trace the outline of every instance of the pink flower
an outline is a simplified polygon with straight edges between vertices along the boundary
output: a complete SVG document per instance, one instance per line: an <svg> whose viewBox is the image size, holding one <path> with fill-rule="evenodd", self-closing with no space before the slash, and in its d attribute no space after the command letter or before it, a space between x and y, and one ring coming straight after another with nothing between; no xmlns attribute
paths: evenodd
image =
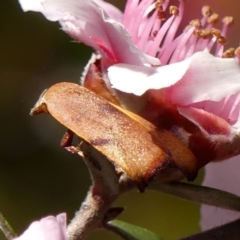
<svg viewBox="0 0 240 240"><path fill-rule="evenodd" d="M176 35L184 15L185 1L179 0L179 7L169 6L170 0L144 0L140 1L134 0L127 1L124 13L120 12L117 8L101 0L31 0L20 0L22 8L26 11L30 10L42 12L48 20L59 22L64 30L77 41L85 43L95 49L100 54L93 57L87 67L82 80L82 84L113 102L140 114L159 127L170 130L187 144L199 161L199 168L213 160L221 160L240 154L239 130L240 122L239 114L240 104L240 69L239 64L240 50L229 49L225 52L226 34L227 30L233 21L231 17L224 18L221 31L212 27L219 19L218 15L212 11L210 7L202 7L202 19L192 21L182 34Z"/></svg>
<svg viewBox="0 0 240 240"><path fill-rule="evenodd" d="M63 240L67 240L66 231L66 215L67 214L63 213L56 216L57 217L51 216L50 216L43 218L39 221L36 221L32 223L31 224L27 230L19 237L14 239L15 240Z"/></svg>
<svg viewBox="0 0 240 240"><path fill-rule="evenodd" d="M70 0L66 1L62 0L34 0L30 1L26 0L19 0L20 4L25 11L29 10L42 12L48 20L55 21L59 21L64 31L65 31L77 41L82 42L92 47L97 51L99 51L104 58L110 64L122 62L126 63L139 65L150 64L159 64L159 60L145 54L133 44L131 37L121 23L123 16L119 10L113 6L101 0Z"/></svg>
<svg viewBox="0 0 240 240"><path fill-rule="evenodd" d="M233 20L231 17L224 18L222 26L220 30L213 28L219 19L218 15L207 6L203 7L201 19L192 21L186 29L179 32L180 23L185 16L185 1L179 0L179 7L169 7L171 0L127 0L124 14L113 6L101 0L19 0L23 9L42 12L46 18L52 21L58 21L64 30L77 41L90 46L96 51L88 65L82 78L82 84L111 101L140 114L159 127L167 129L171 131L188 145L198 160L199 168L214 160L223 160L240 154L240 119L239 115L240 105L240 48L224 50L224 45L227 41L226 36L227 31ZM208 169L214 169L216 164L211 164L207 170L207 175L204 183L208 185L214 184L214 173Z"/></svg>

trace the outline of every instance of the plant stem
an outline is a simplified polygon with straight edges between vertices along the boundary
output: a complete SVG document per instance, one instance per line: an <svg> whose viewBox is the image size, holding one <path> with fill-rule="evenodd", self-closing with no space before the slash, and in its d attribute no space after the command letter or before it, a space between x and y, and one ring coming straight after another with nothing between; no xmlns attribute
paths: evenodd
<svg viewBox="0 0 240 240"><path fill-rule="evenodd" d="M11 240L17 237L17 236L12 228L4 217L2 213L0 213L0 228L1 230L4 234L6 238L6 239Z"/></svg>
<svg viewBox="0 0 240 240"><path fill-rule="evenodd" d="M97 229L101 228L105 215L110 207L112 202L116 199L115 198L109 199L108 197L107 201L105 201L101 197L97 197L92 194L93 193L92 189L90 189L85 200L82 204L80 209L76 214L74 218L71 222L68 227L67 235L69 240L77 240L84 239L92 232Z"/></svg>
<svg viewBox="0 0 240 240"><path fill-rule="evenodd" d="M236 211L240 211L240 197L236 195L220 190L203 186L201 186L180 182L173 182L171 183L160 183L150 184L149 189L157 190L183 199L199 203L218 207L222 208Z"/></svg>
<svg viewBox="0 0 240 240"><path fill-rule="evenodd" d="M75 215L75 216L71 222L68 226L67 232L68 240L78 240L86 238L90 233L97 229L101 228L104 222L106 213L107 213L111 205L119 195L119 176L114 166L106 157L96 150L89 144L82 142L80 146L82 151L72 148L67 150L74 150L71 152L75 152L83 158L90 172L93 184L88 193L85 200L82 204L79 211Z"/></svg>

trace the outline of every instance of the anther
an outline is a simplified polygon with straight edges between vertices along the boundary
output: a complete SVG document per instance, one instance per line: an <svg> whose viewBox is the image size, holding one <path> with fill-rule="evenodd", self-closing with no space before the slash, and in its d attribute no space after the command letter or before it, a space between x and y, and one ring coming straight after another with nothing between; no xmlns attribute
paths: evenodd
<svg viewBox="0 0 240 240"><path fill-rule="evenodd" d="M156 30L152 32L152 36L155 37L156 37L156 36L158 32L157 30Z"/></svg>
<svg viewBox="0 0 240 240"><path fill-rule="evenodd" d="M201 31L203 30L195 29L194 31L194 35L197 37L201 37Z"/></svg>
<svg viewBox="0 0 240 240"><path fill-rule="evenodd" d="M179 14L179 9L175 6L170 6L169 8L169 12L171 15L175 15L175 16Z"/></svg>
<svg viewBox="0 0 240 240"><path fill-rule="evenodd" d="M205 5L205 6L202 7L202 14L203 16L208 18L209 17L211 16L213 12L210 6Z"/></svg>
<svg viewBox="0 0 240 240"><path fill-rule="evenodd" d="M234 48L230 48L228 49L222 54L222 58L233 58L235 54L235 49Z"/></svg>
<svg viewBox="0 0 240 240"><path fill-rule="evenodd" d="M217 37L217 38L221 36L221 31L219 29L213 28L211 30L211 34L216 37Z"/></svg>
<svg viewBox="0 0 240 240"><path fill-rule="evenodd" d="M198 37L200 37L204 39L210 38L211 36L211 30L209 29L201 29L200 31L199 29Z"/></svg>
<svg viewBox="0 0 240 240"><path fill-rule="evenodd" d="M165 3L165 0L157 0L158 3L162 5L163 4Z"/></svg>
<svg viewBox="0 0 240 240"><path fill-rule="evenodd" d="M199 19L195 19L195 20L190 21L189 25L196 28L201 28L202 26L201 25L201 21Z"/></svg>
<svg viewBox="0 0 240 240"><path fill-rule="evenodd" d="M222 22L226 25L231 26L234 22L234 18L231 16L227 16L223 18Z"/></svg>
<svg viewBox="0 0 240 240"><path fill-rule="evenodd" d="M217 13L213 13L210 17L209 16L207 20L209 24L215 24L219 22L219 15Z"/></svg>
<svg viewBox="0 0 240 240"><path fill-rule="evenodd" d="M159 19L163 21L166 20L167 16L166 12L164 11L158 11L158 15Z"/></svg>
<svg viewBox="0 0 240 240"><path fill-rule="evenodd" d="M217 42L222 45L224 45L228 42L226 37L221 36L217 38Z"/></svg>
<svg viewBox="0 0 240 240"><path fill-rule="evenodd" d="M157 0L155 3L155 8L158 9L159 7L163 7L162 6L165 1L163 0Z"/></svg>

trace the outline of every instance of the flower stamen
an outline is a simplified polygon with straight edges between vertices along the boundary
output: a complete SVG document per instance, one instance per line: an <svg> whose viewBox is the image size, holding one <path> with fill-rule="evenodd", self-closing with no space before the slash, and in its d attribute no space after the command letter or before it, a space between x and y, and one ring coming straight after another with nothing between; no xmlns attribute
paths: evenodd
<svg viewBox="0 0 240 240"><path fill-rule="evenodd" d="M213 12L210 6L206 5L202 7L202 13L203 17L207 18L211 16L213 13Z"/></svg>
<svg viewBox="0 0 240 240"><path fill-rule="evenodd" d="M167 19L167 20L155 36L155 38L153 42L149 48L148 49L147 54L160 58L160 54L164 51L164 46L167 46L171 44L174 38L178 28L183 16L184 6L184 2L180 0L180 4L178 9L176 6L171 6L169 7L169 11L172 16Z"/></svg>
<svg viewBox="0 0 240 240"><path fill-rule="evenodd" d="M233 58L235 55L235 49L234 48L230 48L228 49L223 53L222 58Z"/></svg>
<svg viewBox="0 0 240 240"><path fill-rule="evenodd" d="M172 16L173 15L177 16L179 13L179 9L175 6L170 6L169 8L169 12Z"/></svg>
<svg viewBox="0 0 240 240"><path fill-rule="evenodd" d="M219 21L219 15L216 13L212 13L207 19L208 24L209 24L213 25L218 23Z"/></svg>
<svg viewBox="0 0 240 240"><path fill-rule="evenodd" d="M201 24L200 20L194 20L190 22L189 26L185 29L184 33L177 38L168 46L169 45L164 46L164 49L160 52L159 56L161 60L161 63L164 65L168 63L172 63L183 60L185 57L187 53L188 56L188 51L193 52L195 48L195 44L193 44L196 39L194 35L195 30L200 28ZM195 38L193 40L192 36L193 37Z"/></svg>

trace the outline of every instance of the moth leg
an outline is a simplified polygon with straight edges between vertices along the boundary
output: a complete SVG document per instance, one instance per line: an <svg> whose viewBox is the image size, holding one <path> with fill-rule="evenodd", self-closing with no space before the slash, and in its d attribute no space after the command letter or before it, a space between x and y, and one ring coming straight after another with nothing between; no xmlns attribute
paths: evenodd
<svg viewBox="0 0 240 240"><path fill-rule="evenodd" d="M78 147L72 145L73 137L74 137L74 133L70 130L68 129L64 135L63 136L60 142L60 146L64 148L68 151L74 154L79 154L80 150L79 146L76 146Z"/></svg>
<svg viewBox="0 0 240 240"><path fill-rule="evenodd" d="M80 149L79 148L79 147L72 146L68 146L64 148L66 149L66 150L74 154L77 154L81 156L82 158L83 156L83 155Z"/></svg>
<svg viewBox="0 0 240 240"><path fill-rule="evenodd" d="M73 139L74 133L70 130L68 129L64 135L63 136L60 142L60 146L65 148L71 146Z"/></svg>

